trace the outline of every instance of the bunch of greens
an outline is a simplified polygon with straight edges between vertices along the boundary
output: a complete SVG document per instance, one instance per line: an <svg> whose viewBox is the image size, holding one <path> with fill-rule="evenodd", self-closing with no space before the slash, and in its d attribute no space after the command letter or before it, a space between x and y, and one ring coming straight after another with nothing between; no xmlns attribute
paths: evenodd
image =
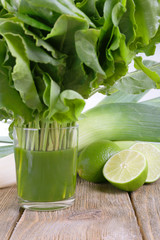
<svg viewBox="0 0 160 240"><path fill-rule="evenodd" d="M37 128L42 127L48 127L60 125L67 126L74 125L82 111L85 104L84 98L87 98L97 91L105 93L112 93L118 89L122 89L132 93L138 93L147 89L160 87L159 67L158 63L150 62L150 64L143 63L141 58L136 56L139 52L143 52L148 56L154 54L156 46L160 41L160 0L154 0L58 0L0 0L0 120L5 119L13 119L13 125L31 127ZM128 74L128 66L134 58L135 60L135 67L139 70L135 78Z"/></svg>

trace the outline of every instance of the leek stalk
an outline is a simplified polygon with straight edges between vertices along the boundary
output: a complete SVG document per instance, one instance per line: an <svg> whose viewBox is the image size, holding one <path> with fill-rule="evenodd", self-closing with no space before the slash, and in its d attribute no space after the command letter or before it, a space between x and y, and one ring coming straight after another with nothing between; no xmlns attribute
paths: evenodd
<svg viewBox="0 0 160 240"><path fill-rule="evenodd" d="M158 107L145 104L141 103L108 103L110 104L105 104L97 106L89 110L84 113L84 117L79 121L79 151L83 148L96 140L106 139L114 141L141 141L160 142L160 108Z"/></svg>

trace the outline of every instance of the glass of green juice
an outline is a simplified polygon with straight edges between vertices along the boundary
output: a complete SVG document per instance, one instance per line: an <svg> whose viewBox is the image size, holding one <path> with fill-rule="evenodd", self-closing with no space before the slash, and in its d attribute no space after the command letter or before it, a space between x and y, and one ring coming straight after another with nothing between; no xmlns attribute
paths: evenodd
<svg viewBox="0 0 160 240"><path fill-rule="evenodd" d="M78 126L60 127L51 127L39 128L26 128L14 127L14 150L16 169L17 185L18 199L20 207L31 210L44 211L51 211L68 207L74 204L75 196L77 169L78 134Z"/></svg>

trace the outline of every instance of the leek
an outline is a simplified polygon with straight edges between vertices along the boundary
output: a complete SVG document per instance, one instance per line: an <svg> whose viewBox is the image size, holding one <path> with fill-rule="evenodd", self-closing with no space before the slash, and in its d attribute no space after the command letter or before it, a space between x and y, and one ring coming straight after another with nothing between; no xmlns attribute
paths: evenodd
<svg viewBox="0 0 160 240"><path fill-rule="evenodd" d="M128 149L136 143L136 141L114 141L115 144L119 146L118 147L122 150ZM151 142L153 145L160 149L160 142Z"/></svg>
<svg viewBox="0 0 160 240"><path fill-rule="evenodd" d="M155 106L141 103L110 103L106 104L100 105L89 110L84 113L84 117L79 121L79 151L87 145L97 140L106 139L114 141L141 141L160 142L160 108Z"/></svg>

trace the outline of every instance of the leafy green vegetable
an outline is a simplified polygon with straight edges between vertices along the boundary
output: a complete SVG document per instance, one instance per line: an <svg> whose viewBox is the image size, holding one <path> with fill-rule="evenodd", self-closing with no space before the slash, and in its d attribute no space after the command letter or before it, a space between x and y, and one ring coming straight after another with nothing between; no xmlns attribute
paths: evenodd
<svg viewBox="0 0 160 240"><path fill-rule="evenodd" d="M0 82L1 86L0 91L0 119L11 119L13 122L10 129L15 125L28 127L61 126L74 126L82 111L85 103L84 98L88 98L97 91L105 93L111 93L120 89L129 93L140 93L152 88L159 88L160 77L159 66L158 62L147 65L136 55L143 51L147 56L154 53L156 46L160 41L159 35L160 33L160 2L156 0L151 1L147 0L62 0L48 0L44 1L28 0L0 0ZM138 70L130 75L128 72L128 66L134 58Z"/></svg>

